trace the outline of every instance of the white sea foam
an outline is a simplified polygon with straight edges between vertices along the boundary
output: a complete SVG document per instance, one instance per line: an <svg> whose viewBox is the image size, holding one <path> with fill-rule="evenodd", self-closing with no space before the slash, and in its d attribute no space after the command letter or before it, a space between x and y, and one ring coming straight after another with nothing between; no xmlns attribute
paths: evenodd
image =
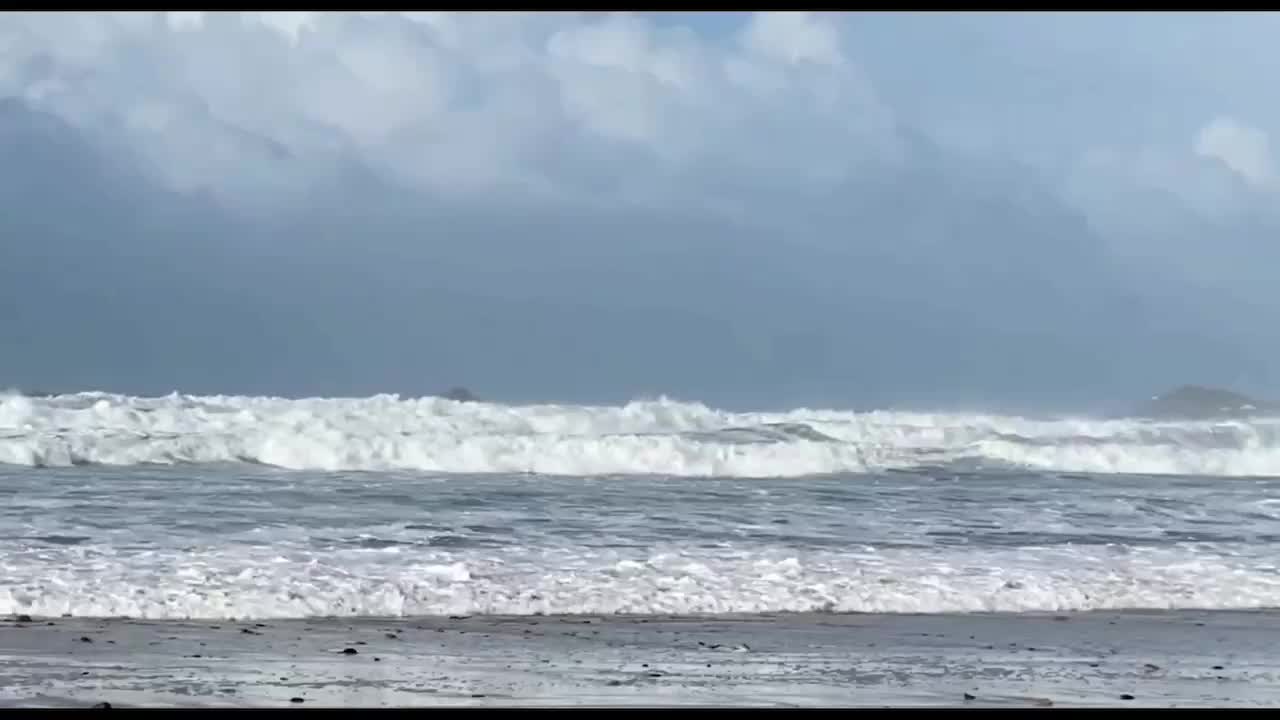
<svg viewBox="0 0 1280 720"><path fill-rule="evenodd" d="M48 398L0 395L0 463L37 466L250 462L292 469L335 470L412 470L447 473L642 474L689 476L780 477L904 468L960 462L1067 472L1280 476L1280 420L1162 423L1131 420L1042 420L977 414L876 412L861 413L802 409L779 413L732 413L665 399L608 407L570 406L515 406L382 396L360 399L302 399L172 396L145 399L97 392Z"/></svg>
<svg viewBox="0 0 1280 720"><path fill-rule="evenodd" d="M418 555L392 548L306 556L264 548L224 547L187 552L164 551L126 556L108 547L82 547L42 559L12 556L0 561L0 569L10 580L0 587L0 613L159 618L259 618L468 614L697 614L806 611L914 613L1009 611L1061 611L1126 608L1251 608L1280 606L1280 576L1263 557L1176 547L1123 549L1094 546L1075 548L1021 548L982 552L897 550L837 553L799 553L783 550L699 554L677 548L661 548L641 557L582 552L582 548L527 550L487 556L475 553Z"/></svg>

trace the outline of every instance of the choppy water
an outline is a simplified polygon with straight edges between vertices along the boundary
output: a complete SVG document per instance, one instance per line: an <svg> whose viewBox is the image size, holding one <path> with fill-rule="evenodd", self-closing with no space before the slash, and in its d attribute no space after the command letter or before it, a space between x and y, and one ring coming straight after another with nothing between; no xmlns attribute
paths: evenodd
<svg viewBox="0 0 1280 720"><path fill-rule="evenodd" d="M521 408L393 399L289 401L258 398L129 398L86 394L48 400L0 397L0 613L193 617L278 617L492 613L706 613L807 610L913 612L1167 607L1238 608L1280 607L1280 478L1149 474L1234 461L1236 470L1280 465L1267 423L1157 425L1132 421L1039 421L981 416L819 412L737 415L666 401L612 408ZM1081 472L1105 461L1132 472Z"/></svg>

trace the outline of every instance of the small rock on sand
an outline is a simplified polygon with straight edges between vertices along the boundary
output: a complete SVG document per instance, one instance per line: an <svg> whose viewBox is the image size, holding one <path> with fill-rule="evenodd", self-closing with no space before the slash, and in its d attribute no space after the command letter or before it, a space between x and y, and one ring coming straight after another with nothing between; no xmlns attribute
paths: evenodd
<svg viewBox="0 0 1280 720"><path fill-rule="evenodd" d="M341 654L348 655L357 655L359 651L354 648L348 647L343 650Z"/></svg>
<svg viewBox="0 0 1280 720"><path fill-rule="evenodd" d="M294 697L290 699L291 704L292 703L303 703L304 699L300 697Z"/></svg>

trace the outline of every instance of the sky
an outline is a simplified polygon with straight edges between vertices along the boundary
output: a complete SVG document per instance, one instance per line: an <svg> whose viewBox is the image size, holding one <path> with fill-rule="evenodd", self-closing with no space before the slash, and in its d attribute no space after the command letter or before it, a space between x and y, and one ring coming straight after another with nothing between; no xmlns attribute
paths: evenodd
<svg viewBox="0 0 1280 720"><path fill-rule="evenodd" d="M729 407L923 407L1062 411L1118 409L1182 383L1212 384L1280 399L1280 287L1271 281L1280 260L1280 177L1271 137L1280 127L1280 101L1268 88L1280 72L1280 17L1272 13L247 13L8 13L0 25L0 312L7 341L0 355L0 385L34 390L322 395L425 394L461 385L490 400L610 403L663 395Z"/></svg>

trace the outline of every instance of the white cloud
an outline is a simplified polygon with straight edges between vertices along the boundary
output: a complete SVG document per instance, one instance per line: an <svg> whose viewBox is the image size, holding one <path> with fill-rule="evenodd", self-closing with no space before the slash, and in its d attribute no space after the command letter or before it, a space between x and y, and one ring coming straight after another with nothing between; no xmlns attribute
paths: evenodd
<svg viewBox="0 0 1280 720"><path fill-rule="evenodd" d="M281 173L270 155L255 159L255 150L226 153L244 133L283 144L298 162L322 166L336 153L355 153L368 163L438 191L518 186L564 190L566 168L588 162L628 175L633 192L648 173L651 194L667 193L669 177L712 173L793 184L835 181L871 158L892 154L892 115L843 48L838 18L811 13L763 13L747 18L739 32L717 39L630 13L180 13L14 14L0 31L0 93L21 95L100 133L122 128L137 150L179 187L261 192L248 178ZM265 163L252 171L244 163Z"/></svg>
<svg viewBox="0 0 1280 720"><path fill-rule="evenodd" d="M1275 168L1268 135L1262 130L1242 124L1230 117L1220 116L1201 129L1195 142L1195 151L1198 155L1219 160L1251 184L1258 187L1271 185L1275 179Z"/></svg>
<svg viewBox="0 0 1280 720"><path fill-rule="evenodd" d="M741 42L746 48L766 58L792 64L807 62L816 64L837 66L844 63L839 34L833 25L815 13L798 11L755 13L743 33Z"/></svg>
<svg viewBox="0 0 1280 720"><path fill-rule="evenodd" d="M184 190L211 188L242 200L299 190L349 156L432 193L528 192L599 200L744 208L782 192L822 191L854 175L885 171L900 161L899 116L867 74L863 60L875 32L886 38L895 20L792 11L715 17L715 29L691 16L652 17L630 13L256 12L13 13L0 28L0 95L21 95L101 136L130 146L167 181ZM1049 159L1045 165L1077 169L1067 180L1074 200L1093 212L1130 212L1115 203L1116 192L1089 191L1088 185L1163 192L1199 212L1228 217L1248 203L1234 183L1202 167L1206 158L1222 164L1254 188L1274 187L1276 173L1264 122L1253 128L1224 115L1200 129L1188 154L1185 129L1167 138L1108 137L1102 109L1079 115L1093 55L1108 66L1135 68L1138 56L1119 52L1142 39L1143 20L1128 17L1113 27L1093 17L1068 26L1029 19L973 16L941 23L932 42L915 41L892 52L896 77L910 71L947 102L909 120L928 137L960 137L985 123L995 133L1026 135L1016 149L995 139L976 145L988 154L1072 150L1058 139L1093 127L1075 150L1110 146L1112 158L1104 162ZM980 37L984 72L966 70L966 57L933 46ZM1041 127L1060 102L1077 114L1061 118L1062 129ZM984 88L982 81L1000 67L1027 69ZM1058 92L1049 111L1028 102ZM973 87L986 93L965 107ZM926 21L903 15L902 27ZM999 96L1023 99L1002 107ZM1148 38L1144 54L1160 51Z"/></svg>

